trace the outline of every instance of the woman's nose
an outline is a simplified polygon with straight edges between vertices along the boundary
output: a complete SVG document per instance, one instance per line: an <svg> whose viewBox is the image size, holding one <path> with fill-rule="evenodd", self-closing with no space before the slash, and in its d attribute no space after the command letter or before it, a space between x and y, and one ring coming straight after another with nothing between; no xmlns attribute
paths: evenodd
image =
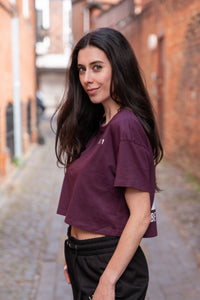
<svg viewBox="0 0 200 300"><path fill-rule="evenodd" d="M93 81L91 72L88 70L86 70L84 76L84 83L87 84L92 82Z"/></svg>

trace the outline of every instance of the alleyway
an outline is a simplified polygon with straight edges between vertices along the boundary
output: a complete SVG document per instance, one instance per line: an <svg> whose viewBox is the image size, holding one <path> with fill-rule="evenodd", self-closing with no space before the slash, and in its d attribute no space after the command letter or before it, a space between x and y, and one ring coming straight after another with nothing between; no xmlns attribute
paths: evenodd
<svg viewBox="0 0 200 300"><path fill-rule="evenodd" d="M71 289L65 281L63 273L63 245L66 229L63 218L55 214L64 171L56 167L54 151L54 137L50 130L48 120L44 120L42 126L42 132L45 137L45 144L41 146L34 146L28 155L23 168L12 174L7 182L0 189L0 266L0 300L72 300ZM184 192L178 171L166 164L166 169L162 166L159 172L161 189L165 190L157 196L157 205L159 225L159 237L143 241L143 246L149 262L150 274L150 282L147 300L198 300L200 293L199 247L200 236L195 226L199 226L200 201L192 200L188 206L180 204L180 199L176 199L179 192L176 187L175 180L180 189ZM184 208L190 209L196 220L187 220ZM192 183L187 184L187 193L191 188ZM197 190L194 197L198 197L199 190ZM178 222L179 216L183 223ZM187 233L194 232L195 236Z"/></svg>

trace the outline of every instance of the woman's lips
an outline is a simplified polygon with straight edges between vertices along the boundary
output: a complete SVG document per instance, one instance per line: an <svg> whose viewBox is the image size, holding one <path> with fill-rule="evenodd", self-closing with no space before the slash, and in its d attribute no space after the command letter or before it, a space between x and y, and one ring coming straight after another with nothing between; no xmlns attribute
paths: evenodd
<svg viewBox="0 0 200 300"><path fill-rule="evenodd" d="M97 91L99 88L89 88L91 89L87 89L87 94L90 95L94 95Z"/></svg>

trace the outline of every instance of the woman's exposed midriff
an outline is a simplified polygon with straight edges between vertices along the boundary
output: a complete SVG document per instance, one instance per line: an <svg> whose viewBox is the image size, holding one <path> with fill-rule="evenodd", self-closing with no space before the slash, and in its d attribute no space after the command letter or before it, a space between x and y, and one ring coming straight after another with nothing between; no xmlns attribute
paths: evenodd
<svg viewBox="0 0 200 300"><path fill-rule="evenodd" d="M82 229L78 228L74 226L71 226L71 236L79 240L91 239L96 238L103 237L104 235L99 234L91 232L86 231Z"/></svg>

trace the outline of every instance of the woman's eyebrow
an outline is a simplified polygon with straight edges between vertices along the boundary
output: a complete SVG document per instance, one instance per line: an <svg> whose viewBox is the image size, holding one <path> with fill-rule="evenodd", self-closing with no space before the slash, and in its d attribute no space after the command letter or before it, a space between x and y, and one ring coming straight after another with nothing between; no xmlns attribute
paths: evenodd
<svg viewBox="0 0 200 300"><path fill-rule="evenodd" d="M96 60L96 61L90 63L90 65L91 65L99 63L104 63L104 62L100 60Z"/></svg>
<svg viewBox="0 0 200 300"><path fill-rule="evenodd" d="M91 62L89 65L91 66L98 63L106 64L104 62L100 60L98 60ZM85 65L80 63L79 62L78 67L82 66L86 66Z"/></svg>

